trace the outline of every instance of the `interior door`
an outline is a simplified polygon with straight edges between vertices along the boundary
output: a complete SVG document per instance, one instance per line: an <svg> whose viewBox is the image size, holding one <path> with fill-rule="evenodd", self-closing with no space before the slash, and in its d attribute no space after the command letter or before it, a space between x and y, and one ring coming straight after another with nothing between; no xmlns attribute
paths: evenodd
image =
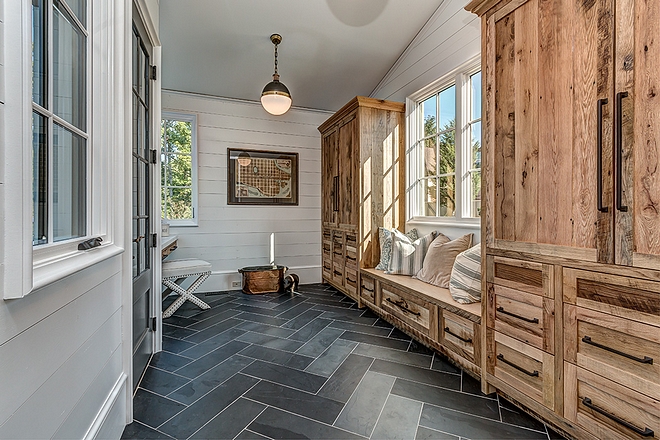
<svg viewBox="0 0 660 440"><path fill-rule="evenodd" d="M153 196L152 185L152 167L150 143L151 111L150 70L151 47L144 37L146 33L136 13L134 12L132 44L132 124L132 221L133 301L133 389L137 386L153 351L153 331L151 327L151 309L153 278L152 268L153 264L152 239L152 222L151 201Z"/></svg>

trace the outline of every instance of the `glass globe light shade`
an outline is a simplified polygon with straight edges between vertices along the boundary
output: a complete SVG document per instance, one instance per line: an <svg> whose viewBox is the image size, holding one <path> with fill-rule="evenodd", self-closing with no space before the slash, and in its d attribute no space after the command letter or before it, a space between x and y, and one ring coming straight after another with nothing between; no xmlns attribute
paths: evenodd
<svg viewBox="0 0 660 440"><path fill-rule="evenodd" d="M289 91L286 86L277 80L274 80L264 87L261 97L261 101L262 105L267 112L274 115L281 115L287 112L291 106L292 100Z"/></svg>

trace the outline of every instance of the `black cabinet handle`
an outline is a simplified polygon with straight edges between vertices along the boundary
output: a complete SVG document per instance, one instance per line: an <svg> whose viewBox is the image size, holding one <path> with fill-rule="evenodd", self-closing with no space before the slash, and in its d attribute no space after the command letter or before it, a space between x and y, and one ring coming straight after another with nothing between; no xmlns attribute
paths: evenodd
<svg viewBox="0 0 660 440"><path fill-rule="evenodd" d="M386 298L386 302L387 301L405 311L413 315L420 316L421 316L421 313L410 310L407 306L407 303L404 301L394 301L389 298Z"/></svg>
<svg viewBox="0 0 660 440"><path fill-rule="evenodd" d="M374 291L374 289L367 288L367 287L363 285L362 287L361 285L362 290L367 291L373 293Z"/></svg>
<svg viewBox="0 0 660 440"><path fill-rule="evenodd" d="M654 431L645 426L644 430L643 430L625 420L622 419L615 415L611 414L603 409L593 404L590 398L584 397L582 400L583 405L622 425L627 428L644 437L654 437Z"/></svg>
<svg viewBox="0 0 660 440"><path fill-rule="evenodd" d="M466 343L472 343L472 339L470 338L464 338L457 334L451 331L449 327L445 327L444 329L445 333L447 333L460 340Z"/></svg>
<svg viewBox="0 0 660 440"><path fill-rule="evenodd" d="M346 255L346 257L347 259L352 261L356 261L356 258L354 257L352 257L348 255Z"/></svg>
<svg viewBox="0 0 660 440"><path fill-rule="evenodd" d="M629 354L601 344L594 342L593 341L590 336L585 335L582 339L582 342L596 347L616 354L622 356L640 363L649 364L653 365L653 358L646 356L642 358L637 357Z"/></svg>
<svg viewBox="0 0 660 440"><path fill-rule="evenodd" d="M333 181L333 193L334 198L333 203L333 210L335 211L339 211L339 176L334 176Z"/></svg>
<svg viewBox="0 0 660 440"><path fill-rule="evenodd" d="M622 127L623 123L622 108L622 99L628 97L628 91L617 93L616 98L617 125L616 142L616 183L617 187L616 198L616 209L623 212L628 212L628 206L622 205L622 146Z"/></svg>
<svg viewBox="0 0 660 440"><path fill-rule="evenodd" d="M503 354L497 354L497 359L525 374L532 377L538 377L540 373L536 370L532 371L534 372L529 372L529 371L517 365L506 359L505 358Z"/></svg>
<svg viewBox="0 0 660 440"><path fill-rule="evenodd" d="M603 168L602 164L603 144L602 130L603 120L603 106L609 102L607 98L598 99L597 106L597 182L597 208L599 212L608 213L608 207L604 207L602 202L603 190L602 178L603 178Z"/></svg>
<svg viewBox="0 0 660 440"><path fill-rule="evenodd" d="M500 313L511 316L526 322L538 324L540 319L536 318L530 319L507 311L502 307L501 306L496 309L498 313Z"/></svg>

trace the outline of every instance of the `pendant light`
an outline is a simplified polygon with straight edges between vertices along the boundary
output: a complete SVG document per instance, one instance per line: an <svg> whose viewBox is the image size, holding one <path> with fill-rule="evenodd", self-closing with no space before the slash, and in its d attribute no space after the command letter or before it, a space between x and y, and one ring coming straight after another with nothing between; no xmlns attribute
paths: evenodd
<svg viewBox="0 0 660 440"><path fill-rule="evenodd" d="M287 87L279 81L278 66L277 56L278 58L277 46L282 42L282 37L278 34L273 34L270 38L272 43L275 45L275 67L273 77L273 81L267 84L264 88L261 95L261 101L262 105L267 112L274 115L281 115L287 112L291 106L292 102L290 93Z"/></svg>

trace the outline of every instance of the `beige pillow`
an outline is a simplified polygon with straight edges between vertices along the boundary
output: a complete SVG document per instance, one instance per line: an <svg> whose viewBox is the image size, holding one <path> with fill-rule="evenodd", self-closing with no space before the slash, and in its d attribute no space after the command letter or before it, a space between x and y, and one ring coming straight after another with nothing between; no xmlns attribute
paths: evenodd
<svg viewBox="0 0 660 440"><path fill-rule="evenodd" d="M441 241L434 240L429 247L423 262L422 268L415 277L420 280L439 287L449 288L449 283L454 262L458 254L466 250L471 246L472 240L472 232L449 242L444 243Z"/></svg>

